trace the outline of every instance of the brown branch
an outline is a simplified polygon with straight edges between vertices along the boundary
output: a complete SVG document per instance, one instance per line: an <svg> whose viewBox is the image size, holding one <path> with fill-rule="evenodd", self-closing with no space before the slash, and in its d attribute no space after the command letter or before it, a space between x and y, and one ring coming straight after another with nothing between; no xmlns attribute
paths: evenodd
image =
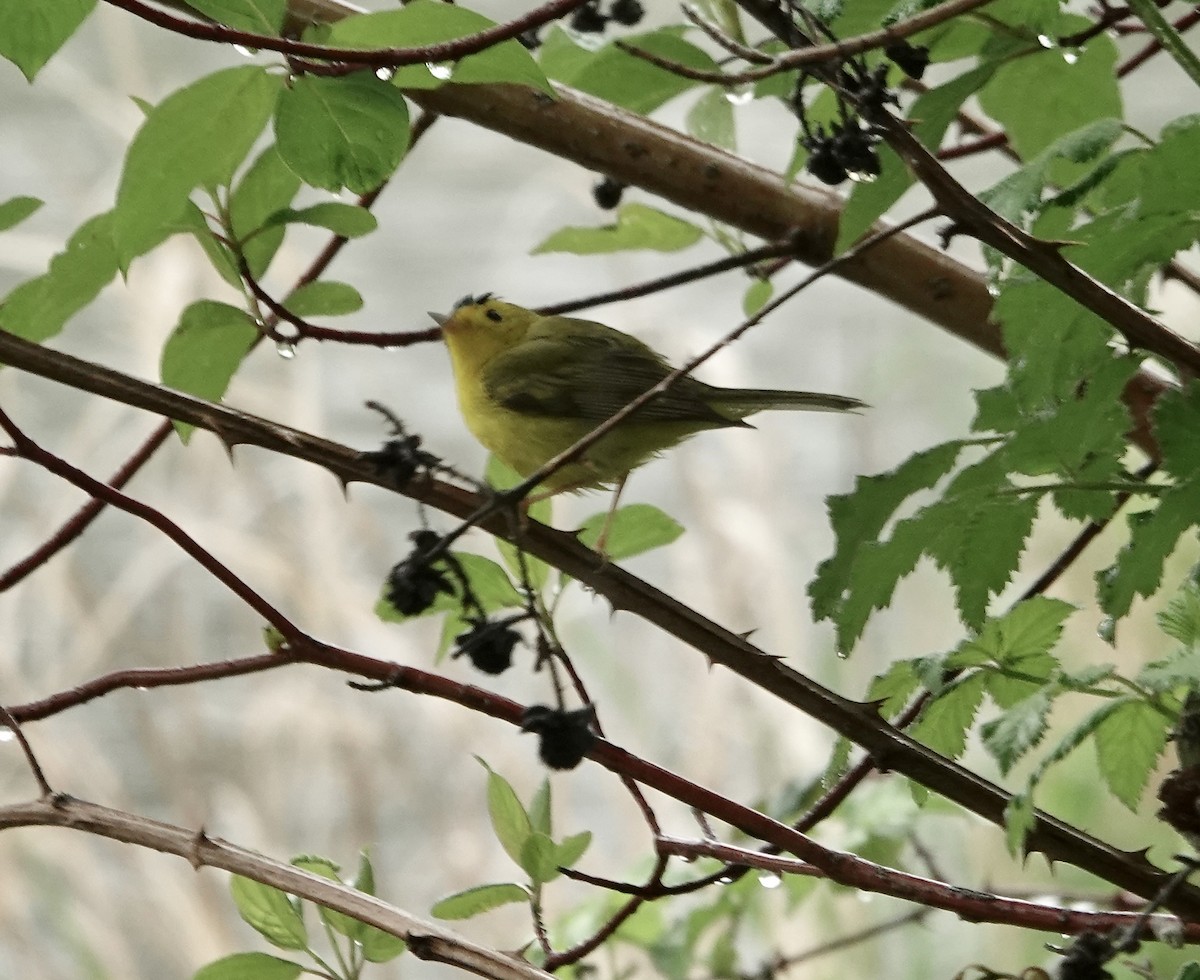
<svg viewBox="0 0 1200 980"><path fill-rule="evenodd" d="M411 953L419 958L437 961L495 980L552 980L549 975L517 957L478 945L439 924L422 919L352 887L269 858L207 834L204 829L188 830L170 824L60 795L34 802L0 807L0 830L31 826L56 826L183 857L196 869L213 867L246 877L336 910L407 941Z"/></svg>
<svg viewBox="0 0 1200 980"><path fill-rule="evenodd" d="M873 706L850 701L816 683L795 669L617 566L602 563L572 535L531 521L521 536L521 546L602 595L618 610L629 610L700 651L711 663L721 665L838 732L868 751L876 765L907 776L1000 827L1010 795L968 769L929 750L881 720ZM432 479L415 480L399 489L358 453L344 446L231 409L126 376L0 331L0 363L212 431L228 445L251 444L323 467L344 483L359 481L391 489L462 518L478 510L482 498L463 489ZM1119 887L1143 895L1153 894L1164 878L1141 854L1126 854L1040 811L1027 840L1028 851L1079 866ZM1190 889L1173 897L1173 910L1200 917L1200 892ZM486 531L511 541L513 533L506 515L494 515L481 524ZM360 672L361 663L344 657L337 668ZM314 662L317 653L305 648L304 659ZM684 801L705 808L708 798Z"/></svg>
<svg viewBox="0 0 1200 980"><path fill-rule="evenodd" d="M163 533L291 642L305 637L290 620L264 598L161 512L97 480L63 459L45 450L25 434L1 408L0 426L12 439L19 456L64 479L95 498L141 519Z"/></svg>
<svg viewBox="0 0 1200 980"><path fill-rule="evenodd" d="M843 61L863 53L889 45L986 5L992 0L949 0L911 17L875 31L844 40L821 45L809 45L774 57L768 65L738 73L715 72L692 68L620 41L614 42L615 47L683 77L707 83L733 86L761 80L786 71Z"/></svg>
<svg viewBox="0 0 1200 980"><path fill-rule="evenodd" d="M1116 71L1117 78L1123 78L1139 68L1162 50L1162 44L1157 40L1152 40L1118 67ZM1181 33L1200 23L1200 8L1194 8L1174 22L1173 26L1176 31Z"/></svg>
<svg viewBox="0 0 1200 980"><path fill-rule="evenodd" d="M552 0L519 18L458 39L422 46L399 48L360 49L307 43L279 37L229 28L215 24L178 17L137 0L105 0L110 4L164 29L193 39L272 51L292 57L334 62L366 68L383 67L394 68L409 65L459 60L560 18L583 4L588 0Z"/></svg>
<svg viewBox="0 0 1200 980"><path fill-rule="evenodd" d="M93 497L44 542L0 575L0 593L10 589L79 537L106 506L103 500ZM115 472L108 480L108 485L114 489L122 489L172 434L173 427L169 421L161 423Z"/></svg>

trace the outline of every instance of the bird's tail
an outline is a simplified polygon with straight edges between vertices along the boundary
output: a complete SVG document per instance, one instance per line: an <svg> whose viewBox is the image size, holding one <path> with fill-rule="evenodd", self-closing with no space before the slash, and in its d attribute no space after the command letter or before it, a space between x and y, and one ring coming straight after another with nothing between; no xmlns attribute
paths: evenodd
<svg viewBox="0 0 1200 980"><path fill-rule="evenodd" d="M838 412L855 410L867 407L865 403L855 398L825 393L763 389L718 389L709 403L711 407L732 419L740 420L758 412L768 410L793 410Z"/></svg>

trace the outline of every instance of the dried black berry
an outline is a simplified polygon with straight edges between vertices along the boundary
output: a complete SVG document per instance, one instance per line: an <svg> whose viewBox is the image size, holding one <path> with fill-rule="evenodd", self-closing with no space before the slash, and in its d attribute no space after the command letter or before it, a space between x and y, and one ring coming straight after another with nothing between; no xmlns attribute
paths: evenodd
<svg viewBox="0 0 1200 980"><path fill-rule="evenodd" d="M845 168L839 161L833 151L831 141L826 138L819 140L806 140L805 145L811 151L805 168L815 177L827 185L835 186L846 180L848 176Z"/></svg>
<svg viewBox="0 0 1200 980"><path fill-rule="evenodd" d="M521 730L527 732L536 732L539 736L539 756L548 767L558 770L568 770L576 767L595 743L597 736L591 728L596 716L592 705L573 711L555 709L542 705L535 705L527 708L522 717Z"/></svg>
<svg viewBox="0 0 1200 980"><path fill-rule="evenodd" d="M470 629L456 637L457 648L452 656L466 655L478 670L488 674L497 675L508 669L512 664L512 650L522 637L507 621L495 622L483 620L473 623Z"/></svg>
<svg viewBox="0 0 1200 980"><path fill-rule="evenodd" d="M916 80L920 80L930 62L929 51L928 47L923 45L915 46L903 40L884 47L884 54L892 61L907 75Z"/></svg>
<svg viewBox="0 0 1200 980"><path fill-rule="evenodd" d="M587 4L575 10L571 17L570 24L571 28L581 33L603 33L608 19L600 12L598 2Z"/></svg>
<svg viewBox="0 0 1200 980"><path fill-rule="evenodd" d="M454 590L444 572L432 567L426 556L440 539L433 531L421 530L410 535L415 545L413 553L394 566L388 576L385 591L385 599L401 614L407 616L416 615L426 610L432 605L439 593L454 594Z"/></svg>
<svg viewBox="0 0 1200 980"><path fill-rule="evenodd" d="M1116 950L1110 940L1096 932L1085 932L1078 935L1068 948L1056 971L1059 980L1112 980L1112 975L1102 967L1115 955Z"/></svg>
<svg viewBox="0 0 1200 980"><path fill-rule="evenodd" d="M830 144L833 156L851 178L859 180L873 180L881 174L882 165L874 146L880 139L870 131L864 128L855 120L849 120L844 128L836 127Z"/></svg>
<svg viewBox="0 0 1200 980"><path fill-rule="evenodd" d="M608 211L617 207L620 203L623 191L627 185L608 176L603 176L592 186L592 193L597 206Z"/></svg>
<svg viewBox="0 0 1200 980"><path fill-rule="evenodd" d="M637 0L615 0L610 9L609 14L612 20L624 26L633 26L640 22L644 15L644 6Z"/></svg>
<svg viewBox="0 0 1200 980"><path fill-rule="evenodd" d="M396 438L389 440L378 450L362 453L360 458L372 466L378 474L399 486L406 484L420 471L429 471L440 465L441 460L433 454L421 449L421 436L403 434Z"/></svg>

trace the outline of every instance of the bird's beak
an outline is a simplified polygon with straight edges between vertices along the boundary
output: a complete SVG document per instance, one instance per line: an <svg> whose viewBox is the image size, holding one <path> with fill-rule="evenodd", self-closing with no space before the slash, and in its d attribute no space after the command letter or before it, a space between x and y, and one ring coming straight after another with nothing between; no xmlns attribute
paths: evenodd
<svg viewBox="0 0 1200 980"><path fill-rule="evenodd" d="M449 317L446 315L429 311L428 314L439 327L444 327Z"/></svg>

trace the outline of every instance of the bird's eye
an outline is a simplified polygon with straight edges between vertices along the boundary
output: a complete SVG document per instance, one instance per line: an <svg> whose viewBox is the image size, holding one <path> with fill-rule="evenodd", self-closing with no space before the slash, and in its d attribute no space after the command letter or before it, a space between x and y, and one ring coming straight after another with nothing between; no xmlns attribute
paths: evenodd
<svg viewBox="0 0 1200 980"><path fill-rule="evenodd" d="M494 309L487 309L486 314L487 318L492 321L497 323L501 322L503 318L500 312Z"/></svg>

